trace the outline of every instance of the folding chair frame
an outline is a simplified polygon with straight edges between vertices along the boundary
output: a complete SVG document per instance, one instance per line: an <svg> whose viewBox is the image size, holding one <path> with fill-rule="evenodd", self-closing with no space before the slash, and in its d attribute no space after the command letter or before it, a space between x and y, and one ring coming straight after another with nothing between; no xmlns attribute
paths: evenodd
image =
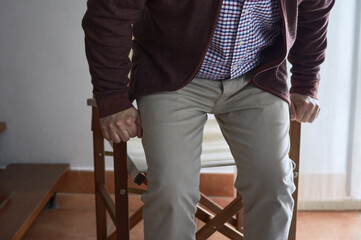
<svg viewBox="0 0 361 240"><path fill-rule="evenodd" d="M127 150L126 143L113 144L113 152L104 152L104 140L100 128L98 110L90 98L87 104L92 106L92 123L91 128L93 132L94 166L96 213L97 240L125 240L130 239L130 229L142 220L142 207L129 217L129 208L128 193L135 193L142 194L144 190L133 188L128 188ZM229 238L234 240L243 239L242 228L242 198L239 193L234 200L223 209L208 197L201 193L201 199L195 216L206 224L196 233L196 239L201 240L208 239L216 230ZM296 122L291 122L290 132L291 146L289 157L296 163L295 170L295 180L296 190L292 197L295 199L295 204L290 232L288 240L296 240L296 234L297 205L298 189L299 154L300 146L300 123ZM105 155L113 156L114 162L114 170L115 204L105 185ZM106 211L108 213L116 228L115 232L107 236ZM140 174L135 181L139 184L146 184L145 174Z"/></svg>

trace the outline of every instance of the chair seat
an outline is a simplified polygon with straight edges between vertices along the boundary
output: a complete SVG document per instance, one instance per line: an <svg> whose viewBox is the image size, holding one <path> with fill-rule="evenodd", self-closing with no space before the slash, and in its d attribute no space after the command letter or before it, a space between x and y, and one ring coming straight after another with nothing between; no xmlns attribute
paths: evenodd
<svg viewBox="0 0 361 240"><path fill-rule="evenodd" d="M202 147L201 162L201 166L202 168L231 166L235 164L233 157L225 140L224 139L217 122L216 119L211 117L205 125ZM147 172L147 167L146 160L144 151L142 146L141 139L137 138L133 138L127 142L128 166L128 170L133 181L137 175L142 172Z"/></svg>

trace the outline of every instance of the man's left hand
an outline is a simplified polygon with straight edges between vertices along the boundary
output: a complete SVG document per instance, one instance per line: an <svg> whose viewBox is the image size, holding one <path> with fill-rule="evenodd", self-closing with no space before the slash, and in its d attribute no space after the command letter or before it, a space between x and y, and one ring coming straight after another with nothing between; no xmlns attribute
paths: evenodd
<svg viewBox="0 0 361 240"><path fill-rule="evenodd" d="M293 93L292 95L291 93L291 103L290 110L291 120L293 121L304 122L308 122L312 123L317 117L319 113L320 109L319 103L317 99L311 97L306 95L297 94Z"/></svg>

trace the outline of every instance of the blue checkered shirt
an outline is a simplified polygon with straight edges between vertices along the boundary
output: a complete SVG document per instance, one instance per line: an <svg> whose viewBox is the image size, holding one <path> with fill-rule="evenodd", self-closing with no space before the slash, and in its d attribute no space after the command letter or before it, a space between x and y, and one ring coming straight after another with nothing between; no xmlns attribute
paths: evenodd
<svg viewBox="0 0 361 240"><path fill-rule="evenodd" d="M216 80L221 79L231 79L236 78L259 65L262 59L262 53L265 48L273 43L275 37L281 32L281 18L280 11L277 0L223 0L223 4L221 8L218 20L213 37L202 64L196 76L196 77Z"/></svg>

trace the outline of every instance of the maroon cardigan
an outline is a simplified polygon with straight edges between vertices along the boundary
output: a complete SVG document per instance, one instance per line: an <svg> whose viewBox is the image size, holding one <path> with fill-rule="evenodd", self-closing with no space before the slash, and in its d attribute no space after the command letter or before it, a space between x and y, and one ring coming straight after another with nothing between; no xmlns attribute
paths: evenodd
<svg viewBox="0 0 361 240"><path fill-rule="evenodd" d="M85 42L86 52L93 84L93 91L100 113L101 118L126 109L132 106L132 101L139 96L155 92L176 90L188 84L194 77L200 67L211 40L217 21L219 12L222 4L222 0L88 0L88 8L83 19L82 24L85 34ZM289 102L289 90L287 84L286 56L292 64L291 93L298 93L317 98L320 64L324 61L327 42L326 37L329 13L335 0L278 0L282 11L283 30L273 45L265 49L265 56L261 64L255 70L252 80L256 86L282 98ZM133 51L132 62L128 57L131 47ZM130 82L128 75L131 69Z"/></svg>

